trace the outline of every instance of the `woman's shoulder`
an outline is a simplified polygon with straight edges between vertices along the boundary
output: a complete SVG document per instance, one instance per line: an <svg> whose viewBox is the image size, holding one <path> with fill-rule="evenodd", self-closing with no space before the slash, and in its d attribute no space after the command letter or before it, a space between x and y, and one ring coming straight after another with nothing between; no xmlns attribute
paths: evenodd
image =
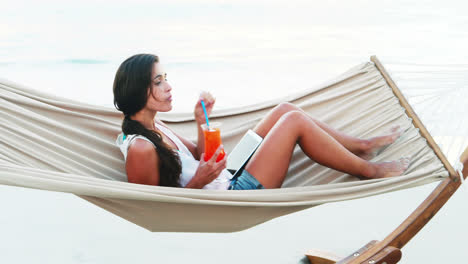
<svg viewBox="0 0 468 264"><path fill-rule="evenodd" d="M117 137L116 142L116 144L120 149L123 154L125 159L127 159L128 154L132 148L133 152L149 151L154 150L156 146L147 138L141 135L126 135L122 133Z"/></svg>
<svg viewBox="0 0 468 264"><path fill-rule="evenodd" d="M157 152L153 143L144 137L135 137L129 145L127 151L126 155L126 159L127 165L131 164L135 164L138 166L142 165L146 162L154 163L158 161L159 157Z"/></svg>
<svg viewBox="0 0 468 264"><path fill-rule="evenodd" d="M150 152L154 152L154 148L155 148L154 144L147 138L143 136L134 136L128 144L128 153L133 152L140 153L144 154Z"/></svg>
<svg viewBox="0 0 468 264"><path fill-rule="evenodd" d="M159 185L159 162L160 162L158 154L152 144L142 138L138 138L133 141L129 147L127 155L126 163L126 167L127 177L129 182L134 183L153 185Z"/></svg>
<svg viewBox="0 0 468 264"><path fill-rule="evenodd" d="M142 135L129 135L126 140L128 140L128 143L127 143L129 146L136 142L145 142L145 146L147 144L152 145L154 146L153 142L149 139L146 137ZM141 143L139 144L144 144L142 143Z"/></svg>

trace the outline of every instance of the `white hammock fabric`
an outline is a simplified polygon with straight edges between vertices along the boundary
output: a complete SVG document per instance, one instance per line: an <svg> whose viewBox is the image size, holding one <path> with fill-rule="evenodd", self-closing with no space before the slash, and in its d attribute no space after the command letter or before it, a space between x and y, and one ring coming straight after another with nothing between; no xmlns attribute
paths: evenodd
<svg viewBox="0 0 468 264"><path fill-rule="evenodd" d="M393 125L399 125L406 130L402 137L379 153L373 160L378 161L394 160L403 156L411 156L411 165L403 176L385 179L363 180L327 168L310 161L297 146L287 176L282 189L237 191L221 190L199 190L130 184L126 180L123 157L114 142L121 129L122 115L114 109L90 105L42 93L5 80L0 80L0 184L72 193L151 231L204 232L230 232L243 230L276 217L324 203L359 198L415 186L439 180L449 175L441 162L415 128L377 68L370 61L353 68L325 84L281 99L244 107L215 111L212 120L223 122L223 142L228 153L249 128L253 127L271 108L281 102L290 102L296 104L316 118L350 135L366 138L387 133ZM191 113L158 114L158 116L177 132L192 140L196 140L196 129Z"/></svg>

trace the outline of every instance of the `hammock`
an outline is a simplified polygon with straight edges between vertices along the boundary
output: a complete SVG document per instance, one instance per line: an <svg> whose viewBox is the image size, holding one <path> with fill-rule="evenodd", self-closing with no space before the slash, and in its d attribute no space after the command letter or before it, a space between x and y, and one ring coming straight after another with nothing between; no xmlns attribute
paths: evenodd
<svg viewBox="0 0 468 264"><path fill-rule="evenodd" d="M224 125L222 133L225 148L229 152L248 129L253 127L268 111L280 102L291 102L305 110L312 116L329 124L336 129L355 136L366 138L387 133L395 125L399 125L406 131L396 142L382 150L373 160L378 161L392 160L405 156L411 156L411 165L403 176L384 179L364 180L315 164L296 147L283 188L278 189L237 191L219 190L200 190L131 184L126 181L123 156L114 142L121 129L122 115L114 109L82 103L39 92L5 80L0 81L0 184L72 193L125 219L152 231L203 232L228 232L239 231L280 216L325 203L364 197L416 186L447 178L455 173L428 135L422 136L414 120L407 115L408 106L389 84L384 75L373 62L366 62L353 68L325 84L279 99L248 106L215 111L212 115L213 121L222 121ZM183 136L196 141L196 129L191 113L160 113L158 117Z"/></svg>

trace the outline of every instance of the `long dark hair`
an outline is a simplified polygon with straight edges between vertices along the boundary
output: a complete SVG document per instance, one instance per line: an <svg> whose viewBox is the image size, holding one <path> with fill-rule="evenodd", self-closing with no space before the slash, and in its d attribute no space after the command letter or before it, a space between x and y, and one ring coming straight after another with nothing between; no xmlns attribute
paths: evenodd
<svg viewBox="0 0 468 264"><path fill-rule="evenodd" d="M181 172L181 163L178 154L163 142L161 135L155 131L147 129L140 122L129 118L145 107L148 99L148 89L150 89L150 94L152 94L151 76L154 63L159 62L159 58L155 55L149 54L137 54L127 59L121 64L116 73L113 86L114 100L114 106L125 115L122 125L122 130L125 135L130 135L134 134L141 135L147 138L156 146L156 150L160 160L159 164L160 182L160 186L179 187L180 185L179 180Z"/></svg>

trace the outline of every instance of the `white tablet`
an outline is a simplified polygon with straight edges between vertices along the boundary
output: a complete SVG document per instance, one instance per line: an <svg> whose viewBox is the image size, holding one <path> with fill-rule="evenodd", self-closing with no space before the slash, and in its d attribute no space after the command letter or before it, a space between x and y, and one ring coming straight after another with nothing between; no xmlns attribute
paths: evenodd
<svg viewBox="0 0 468 264"><path fill-rule="evenodd" d="M252 130L248 130L247 132L233 149L230 153L227 158L227 169L234 175L238 170L242 168L253 154L260 144L263 139Z"/></svg>

